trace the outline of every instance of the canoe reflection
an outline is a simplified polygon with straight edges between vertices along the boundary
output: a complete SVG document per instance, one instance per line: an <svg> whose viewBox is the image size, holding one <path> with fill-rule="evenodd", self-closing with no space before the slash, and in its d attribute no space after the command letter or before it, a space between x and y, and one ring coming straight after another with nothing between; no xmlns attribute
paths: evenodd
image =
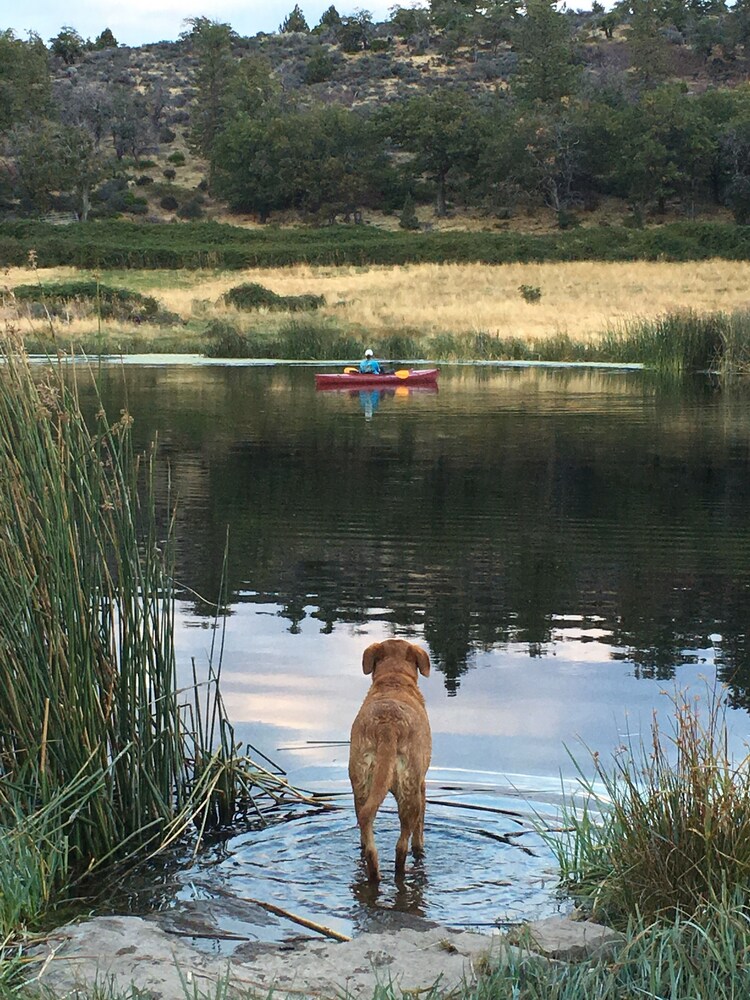
<svg viewBox="0 0 750 1000"><path fill-rule="evenodd" d="M316 391L340 395L346 394L353 399L357 399L362 410L366 420L371 420L384 398L402 400L414 395L437 394L438 390L437 383L413 386L401 386L381 388L353 389L337 386L316 385Z"/></svg>

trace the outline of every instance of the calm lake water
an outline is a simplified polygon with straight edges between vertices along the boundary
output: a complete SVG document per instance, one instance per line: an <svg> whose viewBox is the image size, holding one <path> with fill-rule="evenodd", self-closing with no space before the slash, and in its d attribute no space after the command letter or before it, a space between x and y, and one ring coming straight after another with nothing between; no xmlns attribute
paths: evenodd
<svg viewBox="0 0 750 1000"><path fill-rule="evenodd" d="M430 783L426 859L397 887L389 870L377 899L368 893L360 865L354 815L347 798L338 813L298 818L271 831L248 831L217 847L189 871L171 875L158 902L179 924L196 915L237 936L277 938L296 930L271 918L265 927L239 901L259 897L345 931L365 926L377 911L406 910L462 927L555 912L554 863L529 826L532 813L554 815L563 781L575 778L569 751L585 763L590 748L608 756L629 734L647 733L653 710L669 717L669 694L689 687L702 695L717 679L727 686L732 737L741 751L748 729L750 698L750 383L718 385L703 378L674 389L638 371L443 366L437 391L315 392L312 367L153 364L101 366L100 386L110 415L128 405L139 444L157 437L177 502L178 576L183 589L177 640L181 669L206 662L212 637L210 601L218 597L226 533L229 526L229 613L224 648L224 695L238 737L258 747L305 787L345 791L348 729L367 688L360 657L368 643L394 635L419 641L430 653L434 673L422 683L435 737ZM396 839L396 815L385 811L376 826L381 854L390 859Z"/></svg>

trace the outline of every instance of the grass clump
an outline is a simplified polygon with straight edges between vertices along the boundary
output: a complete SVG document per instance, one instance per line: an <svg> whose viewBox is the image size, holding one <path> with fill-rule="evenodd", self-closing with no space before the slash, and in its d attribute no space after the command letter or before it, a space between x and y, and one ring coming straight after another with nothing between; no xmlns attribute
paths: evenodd
<svg viewBox="0 0 750 1000"><path fill-rule="evenodd" d="M333 360L343 358L361 358L364 347L360 340L350 335L341 333L337 327L325 322L317 322L311 319L289 320L281 326L278 332L275 348L278 352L277 357L301 360Z"/></svg>
<svg viewBox="0 0 750 1000"><path fill-rule="evenodd" d="M558 857L563 887L590 908L594 916L622 926L635 916L646 921L675 919L679 914L691 919L722 902L750 891L750 756L735 762L729 753L726 721L718 700L713 696L702 712L698 702L676 697L673 731L665 737L654 717L649 745L630 743L614 755L611 767L606 767L598 755L593 753L594 779L589 781L578 768L586 804L580 810L567 806L564 825L570 832L549 840Z"/></svg>
<svg viewBox="0 0 750 1000"><path fill-rule="evenodd" d="M619 355L621 361L638 361L663 373L679 374L714 369L721 364L730 323L729 315L721 313L701 314L691 311L664 314L656 318L636 321L628 324L621 330L605 336L601 345L602 350Z"/></svg>
<svg viewBox="0 0 750 1000"><path fill-rule="evenodd" d="M331 360L360 357L364 348L361 340L342 332L332 323L312 319L289 320L274 330L257 330L244 333L233 324L221 320L210 323L206 329L207 342L203 352L209 357L262 358L297 360Z"/></svg>
<svg viewBox="0 0 750 1000"><path fill-rule="evenodd" d="M251 310L262 309L293 312L315 310L325 304L325 298L321 295L308 294L293 296L281 296L258 283L251 282L236 286L227 291L223 296L224 302L241 310Z"/></svg>
<svg viewBox="0 0 750 1000"><path fill-rule="evenodd" d="M717 368L721 374L750 374L750 311L738 311L730 314L722 332L722 352Z"/></svg>
<svg viewBox="0 0 750 1000"><path fill-rule="evenodd" d="M237 327L230 323L222 320L214 320L207 325L205 333L206 342L203 352L205 356L213 358L244 358L258 356L251 353L250 345L247 338Z"/></svg>
<svg viewBox="0 0 750 1000"><path fill-rule="evenodd" d="M530 953L511 954L508 959L463 994L463 1000L495 1000L506 997L515 1000L633 1000L637 997L679 1000L736 1000L747 995L747 972L746 959L750 938L747 916L737 900L706 907L701 914L691 918L677 912L670 921L651 923L641 918L629 922L624 944L612 958L573 963L550 962Z"/></svg>
<svg viewBox="0 0 750 1000"><path fill-rule="evenodd" d="M0 620L0 689L0 936L36 919L78 879L105 865L159 849L191 830L201 831L228 823L261 795L283 800L288 790L283 780L254 765L235 743L218 690L218 671L209 663L206 683L180 693L174 647L175 587L172 564L173 521L169 510L160 511L155 499L155 455L138 456L131 447L131 417L126 411L112 424L100 408L90 428L80 409L76 392L57 369L33 370L15 343L5 342L0 352Z"/></svg>

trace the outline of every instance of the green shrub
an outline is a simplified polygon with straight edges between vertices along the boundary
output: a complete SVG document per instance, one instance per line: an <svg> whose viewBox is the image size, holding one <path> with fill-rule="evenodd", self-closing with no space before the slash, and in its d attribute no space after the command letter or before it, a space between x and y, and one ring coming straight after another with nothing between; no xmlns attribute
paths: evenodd
<svg viewBox="0 0 750 1000"><path fill-rule="evenodd" d="M413 199L411 195L407 195L405 199L402 211L399 220L399 225L401 229L413 231L419 230L420 226Z"/></svg>
<svg viewBox="0 0 750 1000"><path fill-rule="evenodd" d="M136 196L133 192L128 190L122 193L120 200L119 209L124 212L137 215L146 214L148 207L147 199Z"/></svg>
<svg viewBox="0 0 750 1000"><path fill-rule="evenodd" d="M633 230L614 226L576 229L541 235L507 232L388 232L365 226L338 226L321 229L274 229L254 230L208 222L171 226L144 226L134 221L106 220L62 227L27 220L0 223L0 265L23 265L30 247L36 250L40 266L184 268L219 267L234 269L291 265L297 263L341 265L396 265L414 262L481 262L495 264L529 261L620 260L699 260L717 257L734 260L750 260L750 227L721 223L676 223L652 229ZM146 213L147 202L135 206L133 192L111 192L110 210Z"/></svg>
<svg viewBox="0 0 750 1000"><path fill-rule="evenodd" d="M167 158L168 162L172 163L175 167L184 165L186 161L184 153L178 150L171 153Z"/></svg>
<svg viewBox="0 0 750 1000"><path fill-rule="evenodd" d="M183 204L178 210L178 216L183 219L190 220L196 220L202 217L204 213L201 196L196 196Z"/></svg>
<svg viewBox="0 0 750 1000"><path fill-rule="evenodd" d="M136 318L148 320L153 320L159 312L159 302L154 298L126 289L122 289L100 284L92 280L83 280L52 283L41 285L19 285L14 290L15 299L20 302L39 303L52 315L61 315L72 303L85 304L97 312L103 318L130 319Z"/></svg>
<svg viewBox="0 0 750 1000"><path fill-rule="evenodd" d="M529 303L538 302L541 298L542 293L540 287L527 284L523 284L519 286L519 291L523 300Z"/></svg>
<svg viewBox="0 0 750 1000"><path fill-rule="evenodd" d="M307 311L316 309L325 304L325 297L309 294L294 296L281 296L257 283L246 283L231 289L224 294L223 298L226 303L242 310L253 310L262 308L280 311Z"/></svg>
<svg viewBox="0 0 750 1000"><path fill-rule="evenodd" d="M166 168L162 170L162 174L165 178L165 179L169 181L173 181L176 177L176 173L175 169L170 167L171 168Z"/></svg>
<svg viewBox="0 0 750 1000"><path fill-rule="evenodd" d="M179 203L175 197L171 195L166 195L159 200L160 207L166 211L175 211L179 207Z"/></svg>
<svg viewBox="0 0 750 1000"><path fill-rule="evenodd" d="M567 209L560 209L557 214L557 222L558 226L561 230L574 229L581 225L580 219L578 217L575 213Z"/></svg>
<svg viewBox="0 0 750 1000"><path fill-rule="evenodd" d="M330 79L333 74L335 67L334 61L326 49L321 46L317 46L311 53L306 62L304 72L304 82L309 85L324 82Z"/></svg>

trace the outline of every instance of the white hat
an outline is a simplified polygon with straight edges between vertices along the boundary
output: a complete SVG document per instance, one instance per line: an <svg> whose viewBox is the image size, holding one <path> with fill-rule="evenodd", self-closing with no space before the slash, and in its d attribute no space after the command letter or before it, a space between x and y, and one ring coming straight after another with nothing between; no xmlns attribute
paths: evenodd
<svg viewBox="0 0 750 1000"><path fill-rule="evenodd" d="M366 349L365 354L366 357L371 357L373 356L373 352L370 348Z"/></svg>

